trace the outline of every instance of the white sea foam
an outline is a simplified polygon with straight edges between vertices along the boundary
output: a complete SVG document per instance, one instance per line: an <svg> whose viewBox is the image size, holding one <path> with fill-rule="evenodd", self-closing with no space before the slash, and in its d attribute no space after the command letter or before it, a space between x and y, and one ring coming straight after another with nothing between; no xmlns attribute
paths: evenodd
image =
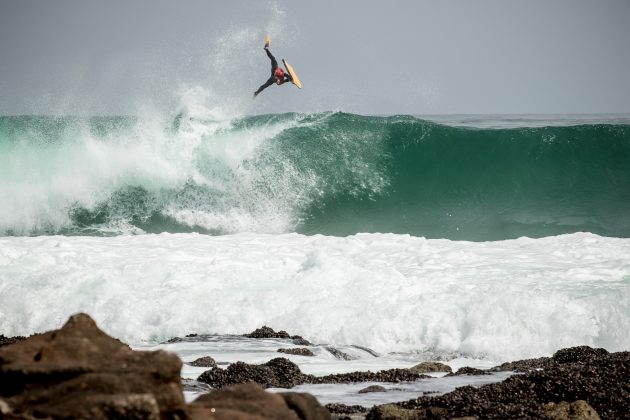
<svg viewBox="0 0 630 420"><path fill-rule="evenodd" d="M0 237L0 332L10 335L25 334L59 327L69 315L81 311L91 314L105 331L133 344L191 333L245 333L264 324L305 336L312 341L366 346L380 352L421 351L487 357L498 361L553 353L556 349L576 345L600 346L612 351L630 349L630 240L580 233L555 237L479 243L436 240L393 234L361 234L344 238L320 236L247 234L216 237L194 234L170 234L110 237Z"/></svg>

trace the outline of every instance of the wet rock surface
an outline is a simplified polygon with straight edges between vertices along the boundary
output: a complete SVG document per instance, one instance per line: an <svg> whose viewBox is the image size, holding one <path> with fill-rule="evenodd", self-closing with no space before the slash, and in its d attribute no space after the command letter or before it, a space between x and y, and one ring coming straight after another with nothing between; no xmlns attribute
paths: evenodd
<svg viewBox="0 0 630 420"><path fill-rule="evenodd" d="M327 346L329 347L325 347L326 350L332 354L335 358L348 361L351 360L355 360L355 358L333 347Z"/></svg>
<svg viewBox="0 0 630 420"><path fill-rule="evenodd" d="M489 372L493 372L510 371L521 373L537 370L544 369L551 366L555 363L551 357L543 357L541 358L529 359L518 361L504 363L498 366L488 369Z"/></svg>
<svg viewBox="0 0 630 420"><path fill-rule="evenodd" d="M414 381L426 378L430 378L430 376L412 372L408 369L390 369L377 372L365 371L329 375L313 378L311 382L307 383L318 384L350 383L361 382L388 382L395 383L407 381Z"/></svg>
<svg viewBox="0 0 630 420"><path fill-rule="evenodd" d="M466 366L459 369L454 373L450 373L445 376L451 376L472 375L490 375L491 373L485 370L469 367Z"/></svg>
<svg viewBox="0 0 630 420"><path fill-rule="evenodd" d="M292 338L287 332L282 330L277 332L271 328L267 326L262 327L257 329L252 332L247 334L243 334L245 337L262 339L267 338L277 338L288 339Z"/></svg>
<svg viewBox="0 0 630 420"><path fill-rule="evenodd" d="M446 372L451 373L452 371L451 367L445 364L437 362L423 362L410 368L411 371L419 373L440 372Z"/></svg>
<svg viewBox="0 0 630 420"><path fill-rule="evenodd" d="M311 343L300 336L296 335L291 336L287 332L282 330L277 332L271 328L267 326L262 327L257 329L250 333L243 335L244 337L262 339L271 338L290 339L294 340L294 344L299 345L311 345Z"/></svg>
<svg viewBox="0 0 630 420"><path fill-rule="evenodd" d="M311 357L316 355L309 349L307 348L281 348L276 351L278 352L286 354L305 356L309 356Z"/></svg>
<svg viewBox="0 0 630 420"><path fill-rule="evenodd" d="M487 419L503 419L508 418L531 419L550 418L552 410L569 412L563 407L572 407L574 413L580 406L587 415L597 415L607 419L626 419L630 409L630 386L627 379L630 375L630 352L609 353L602 349L592 349L584 346L560 350L549 360L542 361L547 367L543 370L534 370L527 373L513 376L502 382L475 388L468 386L459 388L452 392L441 396L420 398L395 404L399 408L416 411L416 418L433 418L435 410L443 412L446 418L471 416ZM373 408L365 418L372 419L383 418L377 408ZM592 408L592 412L580 403L574 403L580 400ZM516 363L519 367L528 365L522 361ZM553 417L557 418L574 418L572 417Z"/></svg>
<svg viewBox="0 0 630 420"><path fill-rule="evenodd" d="M204 356L193 361L187 363L188 365L198 367L211 367L209 368L217 367L217 363L216 362L212 357L208 356Z"/></svg>
<svg viewBox="0 0 630 420"><path fill-rule="evenodd" d="M610 354L605 349L599 348L592 348L588 346L579 346L577 347L567 348L559 350L552 356L553 361L560 364L582 362L588 363L589 362L596 359L608 356Z"/></svg>
<svg viewBox="0 0 630 420"><path fill-rule="evenodd" d="M204 382L215 388L253 381L266 388L271 387L288 388L302 384L330 384L364 382L393 382L412 381L430 377L425 375L413 372L408 369L392 369L375 372L355 372L322 376L318 377L302 373L296 364L285 358L275 358L264 364L258 365L253 365L242 362L237 362L230 365L226 369L214 368L203 373L196 380Z"/></svg>
<svg viewBox="0 0 630 420"><path fill-rule="evenodd" d="M350 405L335 403L331 403L325 405L325 406L331 414L338 415L357 415L366 414L370 409L359 405Z"/></svg>
<svg viewBox="0 0 630 420"><path fill-rule="evenodd" d="M290 388L299 384L305 383L307 375L304 375L296 364L285 358L274 358L268 362L260 365L252 365L242 362L237 362L229 365L225 370L217 367L202 373L196 380L207 383L214 388L220 388L226 386L249 382L254 382L266 388L272 387L285 388Z"/></svg>
<svg viewBox="0 0 630 420"><path fill-rule="evenodd" d="M359 394L369 393L380 392L386 392L386 390L384 387L377 385L372 385L358 391Z"/></svg>
<svg viewBox="0 0 630 420"><path fill-rule="evenodd" d="M352 347L363 351L367 353L368 353L374 357L380 357L380 355L378 353L371 349L363 346L356 345L352 345Z"/></svg>

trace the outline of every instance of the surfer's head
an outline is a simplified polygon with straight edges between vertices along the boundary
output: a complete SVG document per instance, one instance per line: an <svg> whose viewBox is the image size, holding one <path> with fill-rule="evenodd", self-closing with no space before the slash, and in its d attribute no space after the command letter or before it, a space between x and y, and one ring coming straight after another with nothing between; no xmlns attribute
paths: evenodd
<svg viewBox="0 0 630 420"><path fill-rule="evenodd" d="M280 68L279 67L275 69L274 75L278 78L284 78L284 71Z"/></svg>

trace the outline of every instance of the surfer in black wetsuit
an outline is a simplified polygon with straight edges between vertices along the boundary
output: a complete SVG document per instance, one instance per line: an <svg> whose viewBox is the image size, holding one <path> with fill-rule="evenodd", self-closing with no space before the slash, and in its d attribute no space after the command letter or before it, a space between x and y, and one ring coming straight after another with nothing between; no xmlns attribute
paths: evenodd
<svg viewBox="0 0 630 420"><path fill-rule="evenodd" d="M291 76L280 68L275 58L269 50L269 46L266 44L264 48L267 54L271 61L271 75L269 79L262 85L258 89L254 94L254 98L261 92L265 89L273 84L281 85L286 82L291 82L292 80Z"/></svg>

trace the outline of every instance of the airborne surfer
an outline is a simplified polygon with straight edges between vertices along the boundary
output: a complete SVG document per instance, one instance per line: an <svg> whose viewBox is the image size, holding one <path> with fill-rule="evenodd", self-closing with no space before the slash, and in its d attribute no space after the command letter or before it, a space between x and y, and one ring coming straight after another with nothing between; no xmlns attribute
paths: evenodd
<svg viewBox="0 0 630 420"><path fill-rule="evenodd" d="M288 71L286 72L281 68L279 67L277 62L275 58L271 53L269 49L269 37L267 37L265 44L264 49L267 55L271 61L271 75L269 79L262 85L258 89L254 94L253 99L261 92L265 89L273 84L281 85L287 82L293 82L293 78L291 76Z"/></svg>

